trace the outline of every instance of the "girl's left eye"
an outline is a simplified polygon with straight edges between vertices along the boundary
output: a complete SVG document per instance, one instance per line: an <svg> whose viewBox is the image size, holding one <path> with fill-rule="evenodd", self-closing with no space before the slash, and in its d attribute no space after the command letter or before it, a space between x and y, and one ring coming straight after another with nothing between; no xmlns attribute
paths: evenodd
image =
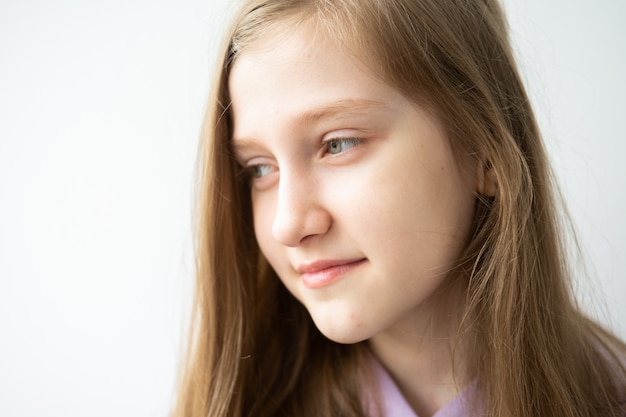
<svg viewBox="0 0 626 417"><path fill-rule="evenodd" d="M332 155L335 155L345 151L357 145L361 142L361 139L355 138L337 138L335 139L331 139L326 142L327 152Z"/></svg>

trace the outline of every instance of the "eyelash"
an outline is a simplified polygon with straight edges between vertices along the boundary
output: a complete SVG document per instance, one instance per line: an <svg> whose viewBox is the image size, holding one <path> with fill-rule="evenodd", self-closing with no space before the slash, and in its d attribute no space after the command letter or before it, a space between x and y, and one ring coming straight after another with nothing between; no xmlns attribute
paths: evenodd
<svg viewBox="0 0 626 417"><path fill-rule="evenodd" d="M262 178L268 175L270 173L269 172L262 175L257 175L258 171L265 169L270 171L273 167L269 164L255 164L255 165L248 166L246 170L248 171L250 179L255 179Z"/></svg>
<svg viewBox="0 0 626 417"><path fill-rule="evenodd" d="M333 155L337 155L360 144L362 141L362 139L351 137L344 138L333 138L328 140L324 142L325 148L325 153ZM347 149L343 149L336 153L331 153L331 145L336 144L347 144L351 146Z"/></svg>
<svg viewBox="0 0 626 417"><path fill-rule="evenodd" d="M345 138L333 138L328 140L323 143L324 149L324 154L337 155L342 153L362 143L362 139L353 137L347 137ZM244 172L249 181L252 181L263 178L270 174L273 167L271 164L255 164L249 166L244 169ZM346 149L340 149L337 153L330 152L334 144L345 145L350 146ZM260 175L259 172L264 170L271 171Z"/></svg>

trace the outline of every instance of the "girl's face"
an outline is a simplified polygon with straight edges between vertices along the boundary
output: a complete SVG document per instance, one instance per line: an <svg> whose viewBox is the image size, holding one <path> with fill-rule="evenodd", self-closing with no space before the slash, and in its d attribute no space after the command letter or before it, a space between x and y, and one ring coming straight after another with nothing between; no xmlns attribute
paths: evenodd
<svg viewBox="0 0 626 417"><path fill-rule="evenodd" d="M229 84L234 122L233 144L238 162L249 171L256 238L263 253L286 287L308 310L320 331L332 340L342 343L353 343L370 338L405 320L413 321L456 264L470 232L473 217L475 177L468 161L457 164L444 131L438 120L385 83L345 51L306 28L301 28L291 37L269 36L239 56L232 67Z"/></svg>

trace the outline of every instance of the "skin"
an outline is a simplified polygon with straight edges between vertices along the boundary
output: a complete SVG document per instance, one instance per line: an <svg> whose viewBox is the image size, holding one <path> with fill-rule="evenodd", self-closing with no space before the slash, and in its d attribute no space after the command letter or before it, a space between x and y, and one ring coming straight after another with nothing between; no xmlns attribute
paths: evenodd
<svg viewBox="0 0 626 417"><path fill-rule="evenodd" d="M463 290L449 282L450 269L454 268L471 232L478 177L473 159L455 158L441 122L373 74L369 69L344 50L305 26L286 37L269 34L237 57L230 74L229 89L234 126L233 141L237 161L250 172L255 235L263 253L289 291L307 308L320 332L338 343L354 343L368 339L374 353L395 379L411 406L423 416L430 416L458 392L452 378L451 348L458 314L462 308Z"/></svg>

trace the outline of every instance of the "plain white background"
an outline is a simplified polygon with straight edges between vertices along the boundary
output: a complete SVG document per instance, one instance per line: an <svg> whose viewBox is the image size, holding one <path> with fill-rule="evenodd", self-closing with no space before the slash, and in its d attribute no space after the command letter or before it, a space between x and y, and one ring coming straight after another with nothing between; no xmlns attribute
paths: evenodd
<svg viewBox="0 0 626 417"><path fill-rule="evenodd" d="M226 0L112 0L105 2L69 0L2 0L0 7L0 416L166 416L171 407L177 365L192 280L191 210L195 151L217 40L229 6ZM626 3L621 0L506 0L513 38L543 131L585 252L590 276L580 289L586 307L626 338L626 308L622 300L626 287L623 270L626 264L626 178L623 161L626 154L626 88L623 77L626 72Z"/></svg>

